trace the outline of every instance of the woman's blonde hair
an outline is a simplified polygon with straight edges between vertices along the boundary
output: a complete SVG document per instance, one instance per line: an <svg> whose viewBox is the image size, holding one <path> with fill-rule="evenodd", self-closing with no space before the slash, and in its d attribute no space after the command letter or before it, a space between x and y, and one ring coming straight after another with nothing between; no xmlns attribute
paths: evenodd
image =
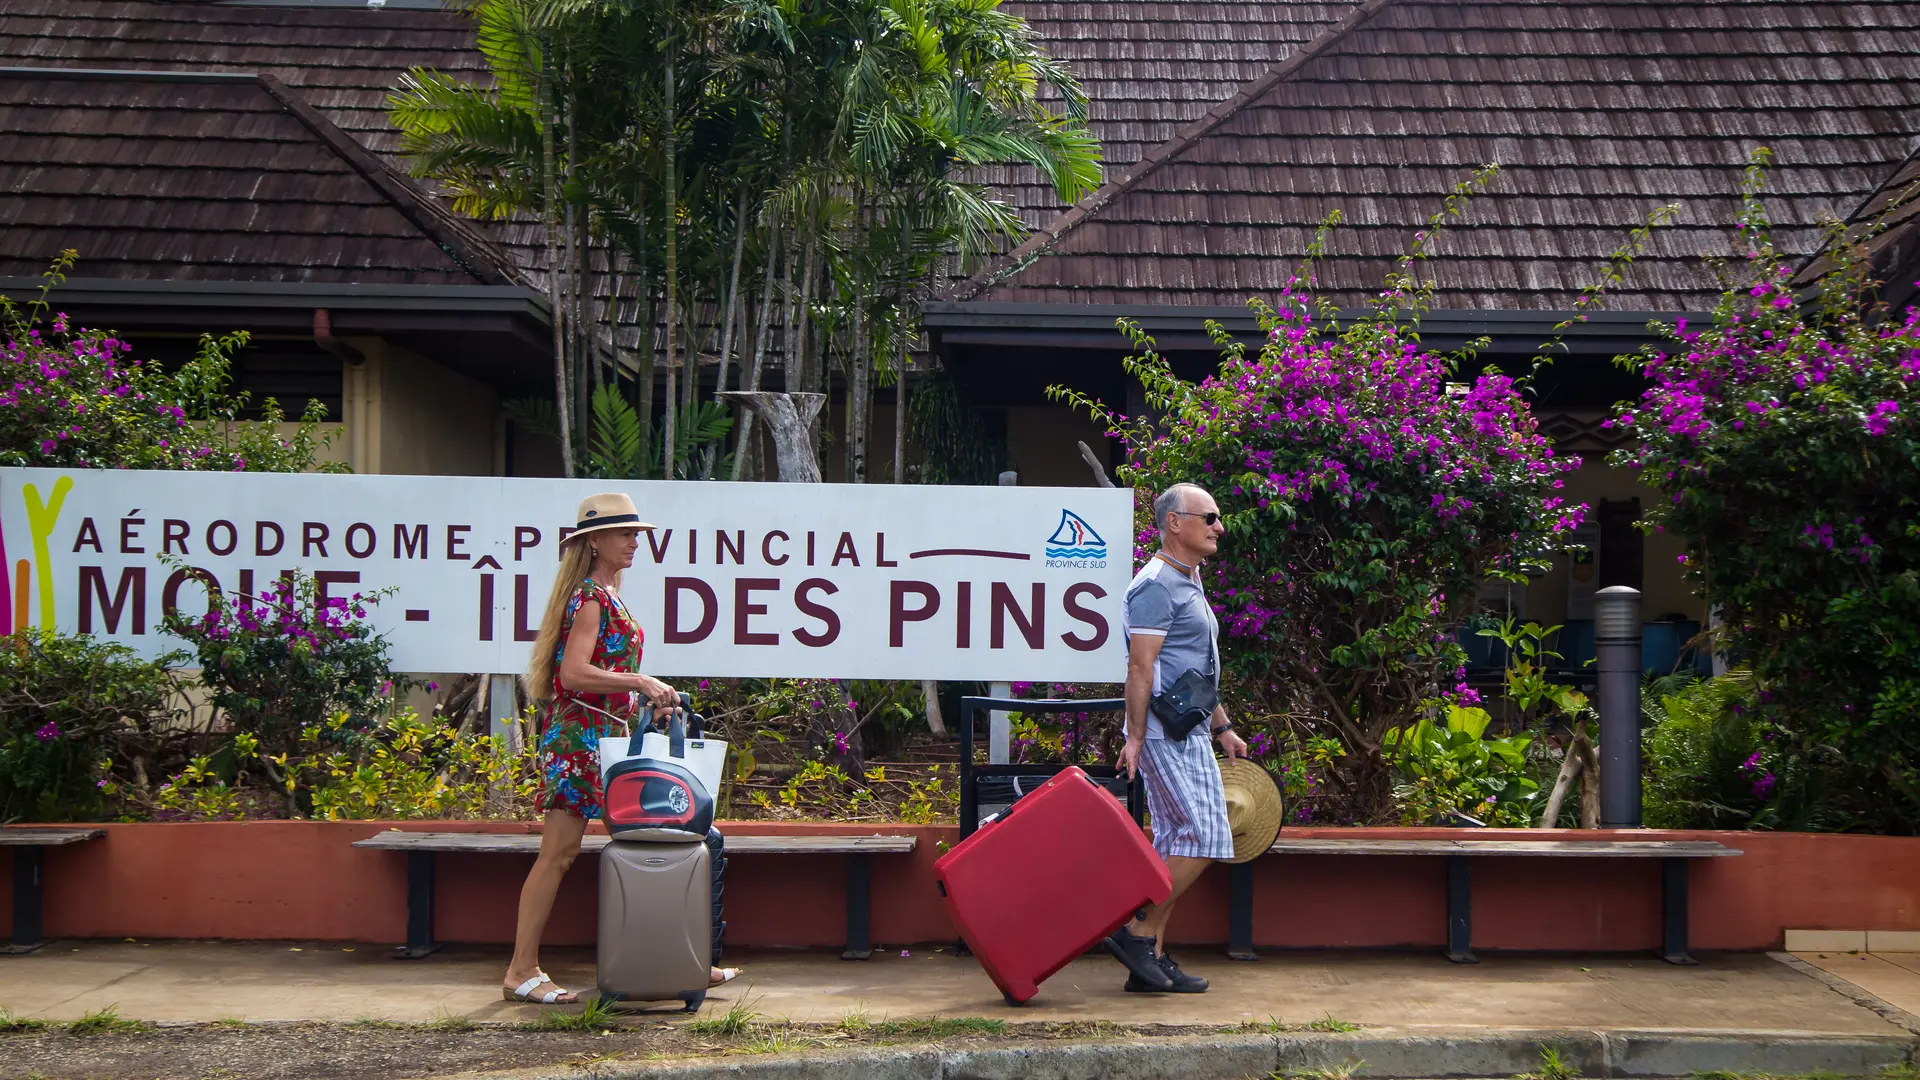
<svg viewBox="0 0 1920 1080"><path fill-rule="evenodd" d="M566 546L563 550L550 595L533 647L531 661L524 679L527 696L531 701L544 702L551 698L556 656L562 642L562 626L570 600L589 576L595 558L591 542L583 537ZM612 580L600 583L617 589L620 575L616 571Z"/></svg>

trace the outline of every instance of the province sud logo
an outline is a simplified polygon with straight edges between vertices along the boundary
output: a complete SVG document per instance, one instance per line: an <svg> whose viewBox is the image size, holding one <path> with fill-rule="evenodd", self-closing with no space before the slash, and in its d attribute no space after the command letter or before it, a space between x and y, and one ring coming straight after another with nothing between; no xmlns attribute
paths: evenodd
<svg viewBox="0 0 1920 1080"><path fill-rule="evenodd" d="M1083 518L1063 508L1059 524L1046 542L1044 553L1048 560L1061 560L1066 565L1087 565L1089 561L1098 561L1103 564L1107 554L1107 543Z"/></svg>

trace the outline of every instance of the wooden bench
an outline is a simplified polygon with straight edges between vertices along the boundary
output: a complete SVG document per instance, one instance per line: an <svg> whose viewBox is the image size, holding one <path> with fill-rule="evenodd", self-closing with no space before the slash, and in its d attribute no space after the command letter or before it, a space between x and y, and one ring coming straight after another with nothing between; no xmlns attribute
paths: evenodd
<svg viewBox="0 0 1920 1080"><path fill-rule="evenodd" d="M0 948L0 954L9 955L29 953L43 947L44 865L44 849L93 840L105 836L105 829L84 827L0 827L0 846L13 848L13 930L10 944Z"/></svg>
<svg viewBox="0 0 1920 1080"><path fill-rule="evenodd" d="M408 959L426 956L439 948L434 939L435 856L439 853L486 853L536 855L540 849L541 835L402 831L390 830L352 844L357 848L406 852L408 860L407 942L397 955ZM839 855L847 857L846 939L841 959L866 960L871 954L871 857L876 854L907 854L916 848L915 836L870 835L866 836L739 836L725 838L726 855ZM611 840L604 834L589 834L583 838L582 854L598 853Z"/></svg>
<svg viewBox="0 0 1920 1080"><path fill-rule="evenodd" d="M1529 857L1658 859L1662 861L1663 942L1658 955L1673 964L1693 964L1689 951L1688 877L1691 864L1698 859L1737 856L1743 853L1713 841L1516 839L1383 839L1289 838L1283 834L1267 854L1378 856L1444 856L1447 861L1447 958L1458 963L1477 963L1471 948L1471 867L1473 859ZM1253 887L1252 862L1233 865L1230 885L1228 957L1238 960L1255 960L1252 938Z"/></svg>

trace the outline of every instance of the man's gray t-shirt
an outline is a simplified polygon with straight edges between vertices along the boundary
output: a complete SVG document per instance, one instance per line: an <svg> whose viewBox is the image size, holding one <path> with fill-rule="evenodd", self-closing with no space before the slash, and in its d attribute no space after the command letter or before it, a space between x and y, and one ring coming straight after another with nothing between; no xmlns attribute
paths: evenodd
<svg viewBox="0 0 1920 1080"><path fill-rule="evenodd" d="M1155 665L1152 693L1156 694L1193 668L1211 674L1218 685L1217 642L1218 624L1199 582L1160 557L1150 558L1131 583L1125 595L1125 632L1130 642L1133 635L1148 635L1164 637ZM1165 739L1159 719L1148 712L1146 738ZM1205 733L1205 724L1195 729Z"/></svg>

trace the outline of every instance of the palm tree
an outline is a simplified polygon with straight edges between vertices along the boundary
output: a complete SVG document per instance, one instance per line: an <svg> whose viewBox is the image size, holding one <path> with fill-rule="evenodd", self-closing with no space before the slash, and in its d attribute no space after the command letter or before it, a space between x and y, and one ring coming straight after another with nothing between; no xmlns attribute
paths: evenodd
<svg viewBox="0 0 1920 1080"><path fill-rule="evenodd" d="M592 448L620 396L595 395L593 410L568 408L602 382L602 357L635 382L636 428L621 421L619 436L649 446L656 322L665 322L665 435L648 455L666 475L711 473L726 455L715 425L700 418L699 357L705 344L721 353L716 393L735 375L756 388L777 327L790 389L828 389L830 359L846 365L848 479L864 480L872 384L900 381L901 360L919 338L918 303L948 259L968 260L1019 239L1023 230L1014 209L965 171L986 162L1034 164L1069 201L1099 183L1098 152L1084 128L1084 97L1065 69L1035 49L1022 22L998 10L997 0L476 0L472 9L494 84L482 88L436 72L410 71L390 102L415 174L436 180L466 214L539 220L545 227L556 353L554 419L570 467L575 447ZM595 327L621 319L620 280L634 286L630 316L641 345L630 371L620 360L619 335ZM596 311L595 250L614 274L613 300ZM1038 100L1043 85L1056 88L1069 107L1058 116ZM743 415L732 471L737 475L747 447ZM640 457L594 452L596 468ZM682 454L690 421L706 444Z"/></svg>
<svg viewBox="0 0 1920 1080"><path fill-rule="evenodd" d="M390 115L401 132L414 176L435 178L452 197L456 209L472 216L502 220L518 215L538 215L545 224L548 296L555 358L555 399L565 475L571 476L573 467L564 309L561 294L557 236L560 213L555 157L552 37L542 0L489 0L475 8L477 43L491 70L494 85L485 88L430 69L410 69L390 99Z"/></svg>

